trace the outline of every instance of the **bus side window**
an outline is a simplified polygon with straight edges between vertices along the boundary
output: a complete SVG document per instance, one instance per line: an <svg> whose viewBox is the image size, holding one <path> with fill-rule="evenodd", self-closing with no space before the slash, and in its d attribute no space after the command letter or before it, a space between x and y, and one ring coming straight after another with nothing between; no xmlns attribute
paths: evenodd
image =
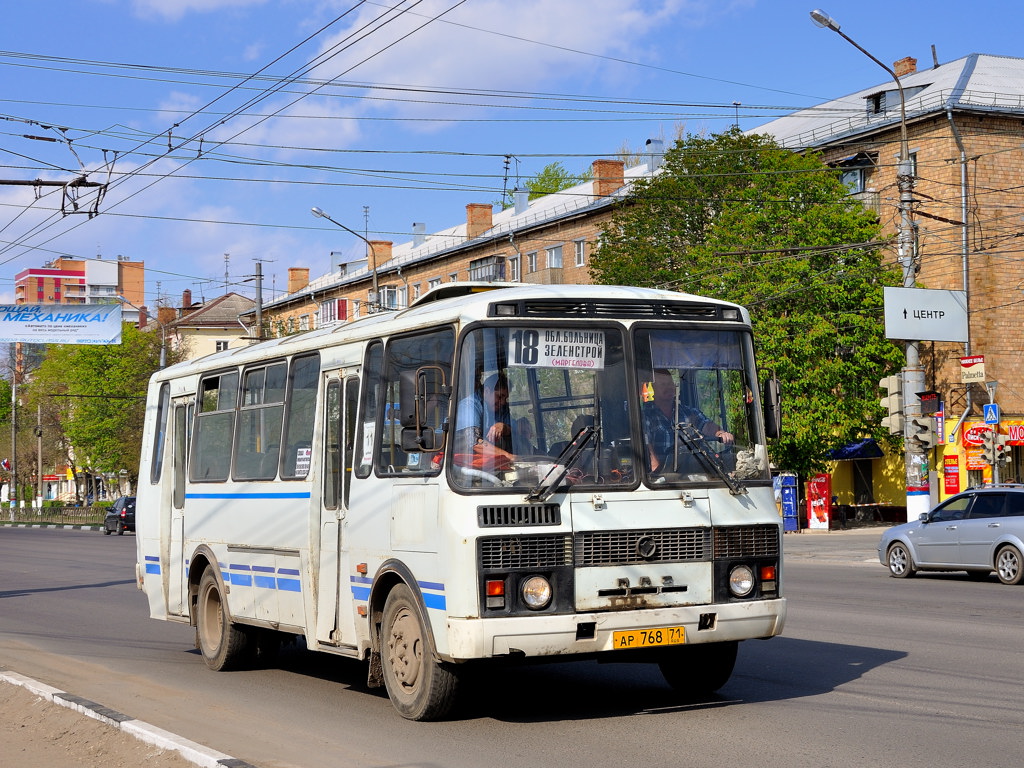
<svg viewBox="0 0 1024 768"><path fill-rule="evenodd" d="M452 360L454 353L454 330L446 327L430 332L390 339L387 348L386 361L384 418L382 422L382 438L378 444L377 471L381 474L437 474L441 468L432 461L434 453L417 450L405 451L402 445L403 415L416 413L415 402L402 402L402 373L424 369L436 369L439 378L450 382ZM442 418L440 404L434 404L435 418ZM415 396L415 387L406 387L405 397ZM423 403L424 409L429 411L429 403Z"/></svg>
<svg viewBox="0 0 1024 768"><path fill-rule="evenodd" d="M175 509L180 509L184 507L188 429L187 424L188 412L185 406L179 404L174 408L173 431L173 454L172 458L173 488L173 498L172 502Z"/></svg>
<svg viewBox="0 0 1024 768"><path fill-rule="evenodd" d="M353 469L356 428L356 418L359 394L359 378L350 375L345 381L344 404L344 422L343 426L344 446L343 499L345 506L349 505L349 494Z"/></svg>
<svg viewBox="0 0 1024 768"><path fill-rule="evenodd" d="M364 369L363 388L357 433L354 449L356 453L356 477L361 478L368 477L372 470L373 449L377 444L378 405L380 401L381 371L383 360L383 344L375 341L368 346Z"/></svg>
<svg viewBox="0 0 1024 768"><path fill-rule="evenodd" d="M239 376L237 370L206 377L201 381L199 395L199 409L194 437L194 448L190 468L191 480L196 481L226 481L229 475Z"/></svg>
<svg viewBox="0 0 1024 768"><path fill-rule="evenodd" d="M309 473L311 462L312 439L316 409L316 397L320 373L320 359L318 353L293 359L289 379L289 386L285 432L285 450L282 458L281 477L285 479L305 479Z"/></svg>
<svg viewBox="0 0 1024 768"><path fill-rule="evenodd" d="M324 476L324 508L337 509L342 480L342 467L343 431L341 404L341 382L335 379L328 382L326 392L325 408L323 472Z"/></svg>

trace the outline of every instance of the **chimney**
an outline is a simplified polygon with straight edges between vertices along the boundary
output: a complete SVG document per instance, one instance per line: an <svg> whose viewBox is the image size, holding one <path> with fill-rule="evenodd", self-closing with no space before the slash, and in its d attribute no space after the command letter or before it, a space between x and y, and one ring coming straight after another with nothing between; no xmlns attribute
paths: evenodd
<svg viewBox="0 0 1024 768"><path fill-rule="evenodd" d="M182 308L188 308L192 306L192 294L190 289L184 289L182 295L181 304Z"/></svg>
<svg viewBox="0 0 1024 768"><path fill-rule="evenodd" d="M647 173L653 174L656 170L662 166L664 159L664 141L660 139L652 139L647 140L646 145L648 152L645 157L647 169Z"/></svg>
<svg viewBox="0 0 1024 768"><path fill-rule="evenodd" d="M917 71L917 60L914 58L909 56L894 62L893 69L897 77L902 77L906 75L912 74Z"/></svg>
<svg viewBox="0 0 1024 768"><path fill-rule="evenodd" d="M523 213L529 208L529 190L526 190L517 188L513 190L514 212L517 216Z"/></svg>
<svg viewBox="0 0 1024 768"><path fill-rule="evenodd" d="M472 240L492 228L493 225L492 220L493 210L491 204L469 204L466 206L467 216L467 226L466 235L468 240Z"/></svg>
<svg viewBox="0 0 1024 768"><path fill-rule="evenodd" d="M292 267L288 269L288 294L293 294L303 290L309 285L309 268Z"/></svg>
<svg viewBox="0 0 1024 768"><path fill-rule="evenodd" d="M425 223L414 223L412 224L413 240L413 247L415 248L423 245L426 240L426 227Z"/></svg>
<svg viewBox="0 0 1024 768"><path fill-rule="evenodd" d="M593 194L600 198L607 197L624 185L624 162L619 160L596 160L592 162Z"/></svg>
<svg viewBox="0 0 1024 768"><path fill-rule="evenodd" d="M147 307L143 305L138 309L140 309L138 322L137 327L141 330L146 328L149 317Z"/></svg>
<svg viewBox="0 0 1024 768"><path fill-rule="evenodd" d="M370 253L368 253L368 266L370 270L374 270L391 261L393 244L392 241L378 240L371 240L370 243L372 247Z"/></svg>

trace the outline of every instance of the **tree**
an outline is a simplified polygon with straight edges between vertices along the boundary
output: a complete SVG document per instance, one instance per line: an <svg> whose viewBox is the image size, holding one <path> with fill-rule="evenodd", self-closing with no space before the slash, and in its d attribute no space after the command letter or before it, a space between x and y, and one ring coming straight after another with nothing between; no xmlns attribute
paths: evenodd
<svg viewBox="0 0 1024 768"><path fill-rule="evenodd" d="M33 409L39 404L47 431L52 430L55 444L59 446L70 466L87 468L91 473L114 474L126 469L131 484L137 483L146 392L149 378L159 367L161 340L158 334L139 330L132 325L124 324L121 345L49 345L41 364L24 387L24 406ZM174 353L169 350L169 363L174 361Z"/></svg>
<svg viewBox="0 0 1024 768"><path fill-rule="evenodd" d="M666 288L738 302L751 310L759 369L776 373L782 383L785 408L782 437L770 447L773 461L781 468L807 474L822 469L829 449L869 435L886 442L892 439L882 427L876 381L902 365L902 350L885 338L881 321L883 286L901 284L900 270L883 262L878 219L849 196L836 171L825 166L817 155L790 153L765 136L746 136L735 129L719 135L681 138L667 153L662 173L637 182L627 200L615 212L592 259L591 272L596 282Z"/></svg>

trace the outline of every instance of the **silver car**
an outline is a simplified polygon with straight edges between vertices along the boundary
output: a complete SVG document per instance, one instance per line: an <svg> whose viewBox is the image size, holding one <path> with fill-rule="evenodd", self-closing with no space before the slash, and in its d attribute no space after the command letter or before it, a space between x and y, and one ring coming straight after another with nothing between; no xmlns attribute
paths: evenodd
<svg viewBox="0 0 1024 768"><path fill-rule="evenodd" d="M919 570L966 570L971 576L985 576L994 570L1002 584L1020 584L1024 576L1024 484L983 486L965 491L948 499L915 521L892 527L883 534L878 545L879 560L895 578L911 577Z"/></svg>

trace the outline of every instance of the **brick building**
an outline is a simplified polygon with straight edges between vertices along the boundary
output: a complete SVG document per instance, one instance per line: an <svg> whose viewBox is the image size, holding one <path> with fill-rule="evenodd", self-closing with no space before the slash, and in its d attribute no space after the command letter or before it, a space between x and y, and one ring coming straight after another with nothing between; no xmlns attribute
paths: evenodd
<svg viewBox="0 0 1024 768"><path fill-rule="evenodd" d="M932 457L941 496L992 476L983 460L976 429L982 422L980 403L989 401L984 386L975 384L969 394L960 377L960 356L984 355L987 380L998 382L997 399L1003 411L1002 431L1013 444L1011 462L1001 470L1001 479L1024 477L1024 438L1024 375L1024 326L1020 321L1024 275L1022 249L1024 186L1024 59L977 54L922 70L911 57L896 62L893 68L904 89L907 133L914 175L913 220L919 264L917 287L967 291L969 315L969 345L922 341L920 347L927 388L938 391L947 408L942 441ZM899 229L897 169L900 141L900 98L896 83L890 81L781 118L756 129L774 136L784 147L819 151L827 162L843 169L850 191L878 212L888 235ZM902 470L894 475L902 484Z"/></svg>
<svg viewBox="0 0 1024 768"><path fill-rule="evenodd" d="M310 280L308 267L293 267L288 270L288 294L263 306L265 326L270 336L282 335L360 316L372 303L375 278L382 306L390 309L406 307L435 286L454 281L517 282L552 284L589 284L589 258L604 223L609 219L613 204L624 196L632 179L651 173L660 164L663 150L661 141L651 141L646 163L627 169L620 160L594 160L591 180L560 192L528 201L527 192L514 192L514 205L496 213L491 204L469 203L463 223L428 235L425 224L413 223L413 240L398 244L382 240L370 240L365 263L341 265L336 272ZM244 318L253 323L252 311Z"/></svg>

